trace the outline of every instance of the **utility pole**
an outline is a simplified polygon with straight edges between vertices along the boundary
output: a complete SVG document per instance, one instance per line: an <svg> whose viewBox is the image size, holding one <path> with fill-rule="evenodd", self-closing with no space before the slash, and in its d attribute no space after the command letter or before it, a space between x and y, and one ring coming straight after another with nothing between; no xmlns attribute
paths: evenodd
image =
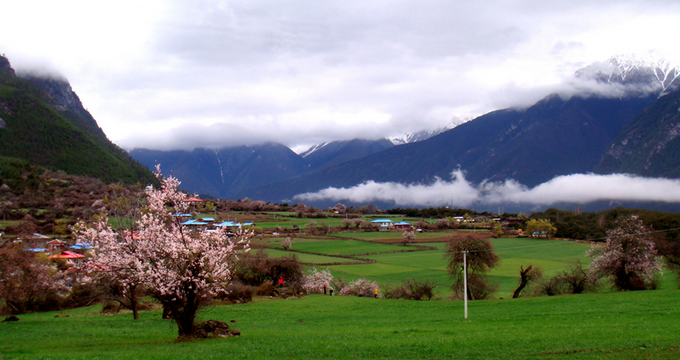
<svg viewBox="0 0 680 360"><path fill-rule="evenodd" d="M464 257L464 318L467 319L468 317L468 312L467 303L468 299L467 280L467 272L466 255L468 251L464 249L463 253Z"/></svg>

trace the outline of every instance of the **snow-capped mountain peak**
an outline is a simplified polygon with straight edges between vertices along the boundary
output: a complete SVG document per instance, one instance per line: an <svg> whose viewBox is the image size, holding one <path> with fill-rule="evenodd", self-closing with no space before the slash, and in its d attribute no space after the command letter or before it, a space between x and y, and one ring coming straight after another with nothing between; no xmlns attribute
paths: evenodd
<svg viewBox="0 0 680 360"><path fill-rule="evenodd" d="M444 132L452 129L461 124L465 122L465 120L459 119L455 119L451 122L445 126L432 129L427 129L399 136L394 137L390 137L387 139L395 145L399 145L421 141L426 140L432 137L440 134Z"/></svg>
<svg viewBox="0 0 680 360"><path fill-rule="evenodd" d="M577 71L576 78L582 78L591 79L606 83L637 86L649 86L651 90L655 91L659 90L662 95L680 87L680 64L674 63L656 53L648 53L646 54L631 54L614 56L606 61L593 64Z"/></svg>

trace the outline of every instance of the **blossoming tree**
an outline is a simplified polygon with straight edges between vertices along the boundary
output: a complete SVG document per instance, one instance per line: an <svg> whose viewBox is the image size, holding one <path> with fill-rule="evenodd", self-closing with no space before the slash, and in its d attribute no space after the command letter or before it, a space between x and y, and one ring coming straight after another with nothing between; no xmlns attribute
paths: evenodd
<svg viewBox="0 0 680 360"><path fill-rule="evenodd" d="M329 288L334 277L328 269L319 271L315 267L311 272L303 277L303 282L302 286L304 290L308 293L319 293L324 292L325 294L325 289Z"/></svg>
<svg viewBox="0 0 680 360"><path fill-rule="evenodd" d="M211 298L225 291L225 287L231 280L236 257L239 251L247 252L250 248L247 239L251 235L240 231L234 241L229 237L226 229L208 230L188 230L181 223L180 217L172 215L187 212L186 194L178 191L179 181L174 177L162 178L159 166L155 170L162 184L160 190L151 189L147 191L148 209L137 222L137 230L133 233L117 233L104 221L96 223L92 227L80 230L79 241L90 241L95 249L95 255L92 260L95 267L107 272L118 281L130 285L137 283L144 285L168 310L178 326L179 337L193 337L195 329L194 321L200 307L206 305Z"/></svg>
<svg viewBox="0 0 680 360"><path fill-rule="evenodd" d="M661 272L661 264L657 256L657 251L649 228L645 226L641 219L635 215L622 221L617 229L607 231L607 242L603 245L596 245L590 249L588 254L595 257L590 265L588 274L591 280L605 276L612 276L616 287L620 290L640 290L648 288L651 284L656 273Z"/></svg>

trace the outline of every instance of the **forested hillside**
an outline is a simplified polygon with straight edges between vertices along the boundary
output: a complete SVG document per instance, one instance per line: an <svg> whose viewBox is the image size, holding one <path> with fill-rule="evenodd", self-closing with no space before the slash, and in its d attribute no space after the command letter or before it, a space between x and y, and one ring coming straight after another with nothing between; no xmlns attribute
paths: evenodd
<svg viewBox="0 0 680 360"><path fill-rule="evenodd" d="M61 106L58 101L49 94L27 80L18 77L10 66L6 58L0 56L0 124L0 156L23 159L34 165L38 165L55 170L61 170L74 175L85 175L98 178L106 182L147 183L156 183L153 174L130 157L122 150L107 140L103 133L97 134L98 127L92 118L88 119L68 108ZM0 178L6 176L0 168Z"/></svg>

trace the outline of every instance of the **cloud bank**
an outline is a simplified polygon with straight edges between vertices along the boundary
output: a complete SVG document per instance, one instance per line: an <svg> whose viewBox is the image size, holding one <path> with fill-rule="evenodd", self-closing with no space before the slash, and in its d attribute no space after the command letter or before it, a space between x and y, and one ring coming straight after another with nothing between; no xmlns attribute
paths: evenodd
<svg viewBox="0 0 680 360"><path fill-rule="evenodd" d="M583 204L601 200L618 201L680 203L680 180L657 178L648 178L625 174L598 175L594 174L577 174L560 176L530 189L514 180L507 180L503 182L486 182L475 185L467 181L462 170L457 170L452 173L451 181L440 179L429 185L389 183L379 183L371 181L348 188L327 188L317 192L296 195L294 199L300 201L348 201L357 203L378 202L394 203L395 206L433 207L441 206L466 207L477 205L523 204L532 205L551 205L564 202Z"/></svg>
<svg viewBox="0 0 680 360"><path fill-rule="evenodd" d="M673 0L488 1L402 0L375 2L347 0L341 2L218 0L175 1L171 0L63 1L27 0L4 2L0 16L0 49L16 69L62 73L110 139L125 148L142 147L163 150L237 145L274 141L290 146L356 138L375 139L446 126L454 117L468 119L501 108L530 105L552 92L580 92L566 84L577 69L612 56L656 49L665 54L680 54L675 38L680 31L680 2ZM613 93L611 89L593 89L594 93Z"/></svg>

